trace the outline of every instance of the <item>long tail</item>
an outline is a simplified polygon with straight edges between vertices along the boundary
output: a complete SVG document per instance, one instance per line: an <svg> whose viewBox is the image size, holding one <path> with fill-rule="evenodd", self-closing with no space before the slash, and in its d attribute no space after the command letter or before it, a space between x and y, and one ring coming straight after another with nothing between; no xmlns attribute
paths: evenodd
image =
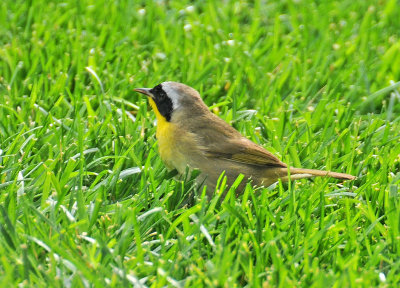
<svg viewBox="0 0 400 288"><path fill-rule="evenodd" d="M349 180L353 180L357 178L356 177L352 175L343 173L340 173L328 171L318 170L312 169L294 168L290 168L290 175L291 173L290 179L294 180L296 179L309 178L317 176L326 177L331 177L339 179ZM284 180L288 180L288 176L285 176L280 179Z"/></svg>

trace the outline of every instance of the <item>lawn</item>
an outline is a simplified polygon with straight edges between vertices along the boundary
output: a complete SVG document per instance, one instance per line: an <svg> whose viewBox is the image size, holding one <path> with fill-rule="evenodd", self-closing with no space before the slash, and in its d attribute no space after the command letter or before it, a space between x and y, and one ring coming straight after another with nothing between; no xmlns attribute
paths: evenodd
<svg viewBox="0 0 400 288"><path fill-rule="evenodd" d="M186 1L2 0L0 7L0 287L276 287L394 287L400 284L400 8L397 0L365 1ZM144 97L132 90L137 87L152 87L166 80L182 82L197 89L210 109L252 140L268 149L289 165L348 173L358 176L356 180L343 182L327 178L280 183L271 188L255 189L249 185L240 197L220 179L218 192L210 199L193 185L193 179L178 180L164 166L158 154L155 133L155 116Z"/></svg>

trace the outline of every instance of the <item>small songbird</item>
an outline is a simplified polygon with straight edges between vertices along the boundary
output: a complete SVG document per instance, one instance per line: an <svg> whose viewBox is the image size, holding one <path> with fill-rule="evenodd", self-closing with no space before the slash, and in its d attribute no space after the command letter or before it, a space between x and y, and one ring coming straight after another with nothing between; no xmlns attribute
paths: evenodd
<svg viewBox="0 0 400 288"><path fill-rule="evenodd" d="M327 171L289 167L270 152L241 135L237 130L211 112L195 89L183 84L175 82L164 82L152 88L138 88L133 90L147 96L157 118L157 130L156 134L160 156L166 166L170 169L176 169L180 174L184 174L187 168L200 170L198 181L207 185L209 192L213 192L219 177L223 171L227 179L228 186L232 184L240 174L251 180L253 185L268 187L279 179L283 181L320 176L351 180L356 179L352 175ZM242 189L247 181L242 181Z"/></svg>

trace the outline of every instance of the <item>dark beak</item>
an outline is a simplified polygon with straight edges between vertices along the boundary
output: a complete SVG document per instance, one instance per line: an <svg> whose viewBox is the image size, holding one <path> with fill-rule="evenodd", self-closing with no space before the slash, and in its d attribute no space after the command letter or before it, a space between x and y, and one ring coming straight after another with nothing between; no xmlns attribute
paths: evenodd
<svg viewBox="0 0 400 288"><path fill-rule="evenodd" d="M143 94L152 98L154 98L152 93L149 91L153 88L134 88L136 89L132 89L135 91Z"/></svg>

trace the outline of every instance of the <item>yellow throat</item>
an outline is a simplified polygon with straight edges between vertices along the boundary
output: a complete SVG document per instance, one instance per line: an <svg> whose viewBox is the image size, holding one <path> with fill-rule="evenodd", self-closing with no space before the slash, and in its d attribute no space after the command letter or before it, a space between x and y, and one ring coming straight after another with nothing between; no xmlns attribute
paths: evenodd
<svg viewBox="0 0 400 288"><path fill-rule="evenodd" d="M170 122L167 121L165 117L161 115L158 109L156 104L153 99L149 98L150 104L156 115L157 121L157 129L156 136L158 141L159 151L161 157L166 163L168 166L168 162L174 157L172 151L172 147L174 147L174 136L173 138L174 132L174 125Z"/></svg>

